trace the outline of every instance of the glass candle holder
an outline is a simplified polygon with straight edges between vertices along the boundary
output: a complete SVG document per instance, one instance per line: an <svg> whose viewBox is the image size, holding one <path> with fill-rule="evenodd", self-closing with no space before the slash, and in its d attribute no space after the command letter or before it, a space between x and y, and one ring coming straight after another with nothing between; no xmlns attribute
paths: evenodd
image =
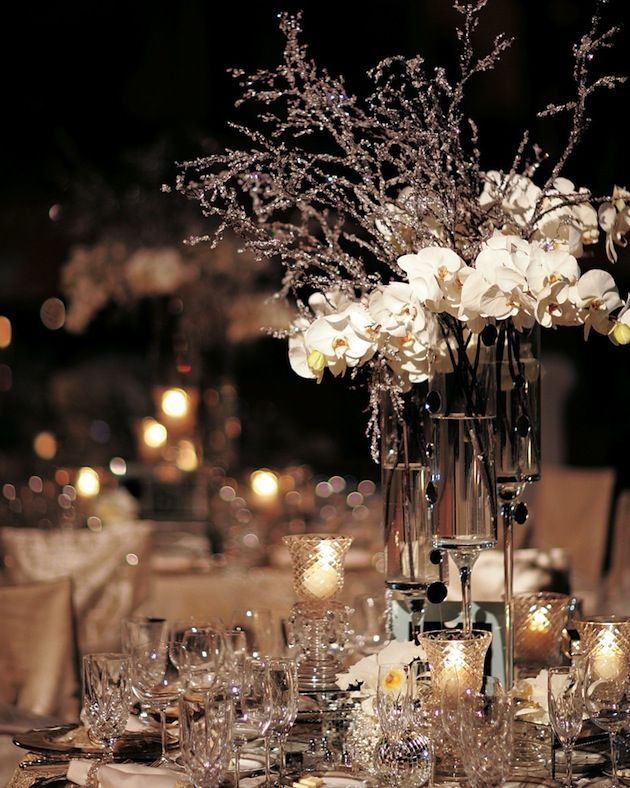
<svg viewBox="0 0 630 788"><path fill-rule="evenodd" d="M597 616L585 619L577 620L575 624L580 637L580 653L591 660L592 670L596 672L601 679L608 680L617 679L628 671L630 659L630 617L609 616Z"/></svg>
<svg viewBox="0 0 630 788"><path fill-rule="evenodd" d="M567 623L573 600L569 595L549 592L515 594L513 598L515 646L515 661L520 677L535 675L541 668L559 665L562 660L562 635Z"/></svg>
<svg viewBox="0 0 630 788"><path fill-rule="evenodd" d="M447 686L453 687L455 692L459 688L472 690L476 692L480 691L483 679L485 657L493 636L490 631L473 629L468 636L460 630L438 630L427 632L421 635L420 639L431 669L432 691L439 697Z"/></svg>
<svg viewBox="0 0 630 788"><path fill-rule="evenodd" d="M341 663L334 651L344 645L348 630L348 609L334 599L343 588L344 576L343 559L352 541L350 537L320 534L283 536L283 541L289 550L293 566L293 589L299 601L294 605L288 621L290 645L299 645L298 687L300 691L327 691L336 687L336 675L341 669Z"/></svg>
<svg viewBox="0 0 630 788"><path fill-rule="evenodd" d="M351 537L321 534L283 536L283 543L288 547L293 566L293 590L300 601L325 602L334 599L343 588L344 578L344 557L352 541Z"/></svg>

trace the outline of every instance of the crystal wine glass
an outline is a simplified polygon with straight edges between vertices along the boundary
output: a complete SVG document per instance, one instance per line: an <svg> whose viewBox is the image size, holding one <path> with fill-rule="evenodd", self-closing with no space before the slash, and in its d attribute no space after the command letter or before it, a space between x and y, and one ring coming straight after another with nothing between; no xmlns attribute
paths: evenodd
<svg viewBox="0 0 630 788"><path fill-rule="evenodd" d="M184 634L189 630L201 628L205 628L213 630L219 633L223 632L223 625L219 618L199 619L192 616L186 619L176 620L171 623L170 630L170 659L177 669L181 670L183 665L182 642Z"/></svg>
<svg viewBox="0 0 630 788"><path fill-rule="evenodd" d="M511 766L514 710L511 695L497 678L486 676L481 692L466 692L461 700L461 724L460 733L461 757L468 777L475 788L487 788L504 785L508 778Z"/></svg>
<svg viewBox="0 0 630 788"><path fill-rule="evenodd" d="M124 733L132 701L130 681L130 664L128 656L118 653L95 653L84 655L83 660L82 684L83 688L83 708L87 718L90 736L105 747L105 760L112 760L115 743Z"/></svg>
<svg viewBox="0 0 630 788"><path fill-rule="evenodd" d="M206 788L210 786L219 785L228 765L231 749L233 710L231 699L227 695L211 691L201 692L194 690L187 690L179 699L180 742L181 760L194 788Z"/></svg>
<svg viewBox="0 0 630 788"><path fill-rule="evenodd" d="M586 661L584 679L584 703L586 712L592 722L609 733L612 776L612 786L620 786L617 769L616 736L630 722L630 677L628 673L627 665L619 663L617 655L608 656L592 650Z"/></svg>
<svg viewBox="0 0 630 788"><path fill-rule="evenodd" d="M548 706L550 723L563 749L566 762L566 779L565 783L568 787L573 785L572 760L574 744L582 726L584 705L583 678L579 669L575 666L558 666L548 668Z"/></svg>
<svg viewBox="0 0 630 788"><path fill-rule="evenodd" d="M179 674L170 660L169 649L169 626L165 619L147 619L138 621L136 626L132 627L130 642L131 681L133 692L140 701L158 710L160 723L161 739L161 755L157 765L172 765L167 753L167 733L166 710L177 701L181 690L181 682Z"/></svg>
<svg viewBox="0 0 630 788"><path fill-rule="evenodd" d="M212 627L192 627L184 632L179 647L179 658L181 665L180 671L186 688L199 689L209 689L217 683L225 660L226 648L223 633L217 631Z"/></svg>

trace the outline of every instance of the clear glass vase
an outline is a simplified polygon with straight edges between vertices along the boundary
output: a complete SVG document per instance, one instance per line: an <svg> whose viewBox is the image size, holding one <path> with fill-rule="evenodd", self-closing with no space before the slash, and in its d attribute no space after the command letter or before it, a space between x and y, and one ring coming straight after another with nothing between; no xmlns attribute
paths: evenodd
<svg viewBox="0 0 630 788"><path fill-rule="evenodd" d="M495 546L497 539L497 511L494 457L494 419L496 412L496 383L494 360L494 342L485 342L483 337L466 334L454 319L443 326L447 338L448 354L433 365L427 402L433 425L432 480L426 495L434 502L433 521L433 546L450 552L459 570L462 587L462 606L464 630L469 635L472 629L470 585L471 570L480 551Z"/></svg>
<svg viewBox="0 0 630 788"><path fill-rule="evenodd" d="M381 405L381 485L383 502L385 570L385 579L389 600L407 607L412 637L422 629L422 621L427 594L432 601L442 601L446 593L445 586L448 565L440 551L433 549L432 503L425 495L432 476L426 449L431 435L431 425L425 404L427 384L416 384L402 396L397 408L387 394Z"/></svg>
<svg viewBox="0 0 630 788"><path fill-rule="evenodd" d="M505 673L508 686L512 686L514 678L515 648L515 631L513 601L513 574L514 570L513 537L514 522L524 524L528 515L526 505L517 501L525 484L536 481L540 475L541 449L540 424L540 330L538 325L527 331L517 331L509 320L500 327L496 343L495 367L497 400L495 447L497 490L500 507L504 549L505 652Z"/></svg>

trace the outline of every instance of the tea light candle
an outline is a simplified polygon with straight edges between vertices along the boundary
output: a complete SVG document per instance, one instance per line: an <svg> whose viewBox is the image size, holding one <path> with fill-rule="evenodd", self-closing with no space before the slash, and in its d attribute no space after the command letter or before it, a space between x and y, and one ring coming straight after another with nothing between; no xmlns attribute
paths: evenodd
<svg viewBox="0 0 630 788"><path fill-rule="evenodd" d="M549 609L545 606L532 606L528 612L525 623L519 638L519 656L522 660L536 662L548 655L552 654L559 649L559 643L556 639L556 633L552 627Z"/></svg>

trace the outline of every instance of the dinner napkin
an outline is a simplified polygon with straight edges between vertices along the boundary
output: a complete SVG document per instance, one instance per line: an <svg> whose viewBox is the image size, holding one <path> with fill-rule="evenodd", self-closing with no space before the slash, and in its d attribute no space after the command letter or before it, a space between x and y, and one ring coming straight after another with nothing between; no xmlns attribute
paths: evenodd
<svg viewBox="0 0 630 788"><path fill-rule="evenodd" d="M110 763L101 765L98 769L99 788L175 788L186 784L185 774L160 767L153 767L132 763ZM82 786L86 786L89 769L94 765L94 760L79 759L70 761L67 773L68 780Z"/></svg>

